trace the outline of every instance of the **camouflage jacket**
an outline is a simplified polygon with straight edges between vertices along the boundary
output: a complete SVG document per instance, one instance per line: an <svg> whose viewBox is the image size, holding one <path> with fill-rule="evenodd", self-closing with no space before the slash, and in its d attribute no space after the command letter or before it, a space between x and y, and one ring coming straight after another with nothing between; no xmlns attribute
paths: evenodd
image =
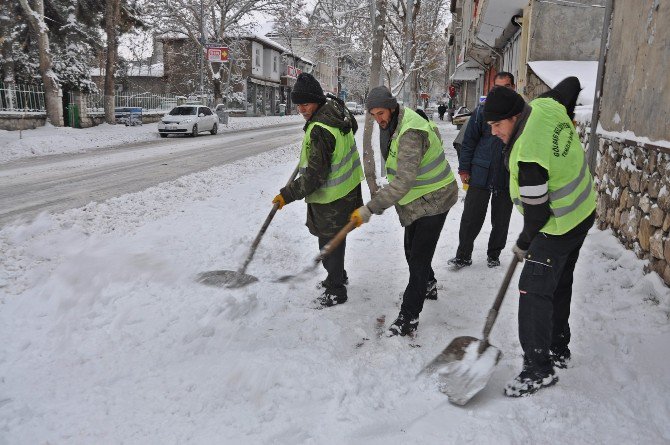
<svg viewBox="0 0 670 445"><path fill-rule="evenodd" d="M311 133L311 148L306 171L288 186L281 189L281 193L287 203L304 198L321 187L328 177L335 148L335 139L329 131L319 126L313 126ZM306 224L311 234L324 238L331 238L343 227L348 223L351 213L363 204L360 184L347 195L330 203L324 204L311 203L307 205L307 219ZM344 133L351 131L356 132L358 128L357 122L341 101L328 98L327 102L319 108L309 121L305 123L304 131L311 122L320 122L339 129Z"/></svg>
<svg viewBox="0 0 670 445"><path fill-rule="evenodd" d="M401 226L408 226L418 219L425 216L432 216L446 212L457 202L458 188L455 181L442 188L427 194L405 205L397 204L410 190L416 178L420 163L429 146L428 136L424 131L411 129L405 132L398 142L397 174L392 182L378 191L367 204L371 212L377 214L382 214L385 209L395 205L400 220ZM396 139L404 116L404 107L399 105L400 109L397 126L392 137Z"/></svg>

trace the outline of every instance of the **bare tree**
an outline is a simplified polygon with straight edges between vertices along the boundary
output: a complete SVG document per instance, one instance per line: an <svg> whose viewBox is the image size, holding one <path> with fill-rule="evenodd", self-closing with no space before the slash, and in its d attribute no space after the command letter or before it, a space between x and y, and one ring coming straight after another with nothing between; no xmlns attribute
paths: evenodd
<svg viewBox="0 0 670 445"><path fill-rule="evenodd" d="M60 90L57 77L53 69L52 57L49 45L49 29L45 22L44 5L43 0L34 0L34 9L29 5L28 0L19 0L21 6L27 18L31 28L37 37L39 60L39 68L44 87L47 118L52 125L59 126L63 126L62 107L60 99Z"/></svg>
<svg viewBox="0 0 670 445"><path fill-rule="evenodd" d="M236 38L252 32L255 26L252 19L254 14L263 12L268 13L283 4L284 0L204 0L200 3L189 0L148 0L146 11L154 27L159 33L176 34L186 36L198 50L198 57L204 58L204 46L206 41L214 41L220 43L226 42L230 45L234 45ZM205 66L208 79L212 85L215 102L220 104L224 93L223 89L231 84L231 76L235 78L231 63L207 63ZM231 50L231 55L235 58L235 53Z"/></svg>
<svg viewBox="0 0 670 445"><path fill-rule="evenodd" d="M387 7L386 0L376 0L374 9L371 15L371 29L373 29L373 36L371 52L371 65L369 85L369 90L373 89L381 84L382 55L386 22L386 11ZM363 140L363 160L364 170L369 188L372 196L377 192L379 187L376 181L376 173L374 153L372 146L372 133L374 121L373 116L366 112Z"/></svg>

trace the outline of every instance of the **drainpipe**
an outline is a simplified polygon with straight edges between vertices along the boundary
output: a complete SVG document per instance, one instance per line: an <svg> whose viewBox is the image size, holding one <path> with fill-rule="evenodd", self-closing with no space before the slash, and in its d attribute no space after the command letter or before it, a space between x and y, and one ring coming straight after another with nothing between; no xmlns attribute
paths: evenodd
<svg viewBox="0 0 670 445"><path fill-rule="evenodd" d="M606 63L606 59L609 42L611 24L614 7L614 0L607 0L604 17L600 51L597 75L593 108L587 154L587 160L591 173L594 174L596 166L596 162L598 150L598 139L596 134L600 115L600 101L602 94Z"/></svg>

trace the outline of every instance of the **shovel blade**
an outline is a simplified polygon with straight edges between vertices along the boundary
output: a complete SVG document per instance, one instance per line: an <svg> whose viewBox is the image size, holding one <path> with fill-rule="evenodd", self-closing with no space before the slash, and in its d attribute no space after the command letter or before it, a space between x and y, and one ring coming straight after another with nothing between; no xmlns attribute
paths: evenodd
<svg viewBox="0 0 670 445"><path fill-rule="evenodd" d="M215 287L238 288L246 286L259 280L255 276L230 270L215 270L211 271L203 272L197 275L196 280L199 283Z"/></svg>
<svg viewBox="0 0 670 445"><path fill-rule="evenodd" d="M450 402L459 405L464 405L473 397L486 386L502 354L496 347L487 344L480 354L479 350L483 342L473 337L466 336L455 338L425 369L437 373L439 390L448 396Z"/></svg>

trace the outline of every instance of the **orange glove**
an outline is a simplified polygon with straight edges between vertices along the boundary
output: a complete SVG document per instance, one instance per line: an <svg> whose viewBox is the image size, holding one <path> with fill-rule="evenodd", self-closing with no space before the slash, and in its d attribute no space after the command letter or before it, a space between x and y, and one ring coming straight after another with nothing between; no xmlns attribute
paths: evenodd
<svg viewBox="0 0 670 445"><path fill-rule="evenodd" d="M272 203L278 205L278 209L282 209L286 204L284 197L280 194L278 194L273 198Z"/></svg>
<svg viewBox="0 0 670 445"><path fill-rule="evenodd" d="M352 213L350 217L350 221L354 223L356 227L360 227L363 224L369 222L371 216L371 212L367 206L362 206L357 209Z"/></svg>

